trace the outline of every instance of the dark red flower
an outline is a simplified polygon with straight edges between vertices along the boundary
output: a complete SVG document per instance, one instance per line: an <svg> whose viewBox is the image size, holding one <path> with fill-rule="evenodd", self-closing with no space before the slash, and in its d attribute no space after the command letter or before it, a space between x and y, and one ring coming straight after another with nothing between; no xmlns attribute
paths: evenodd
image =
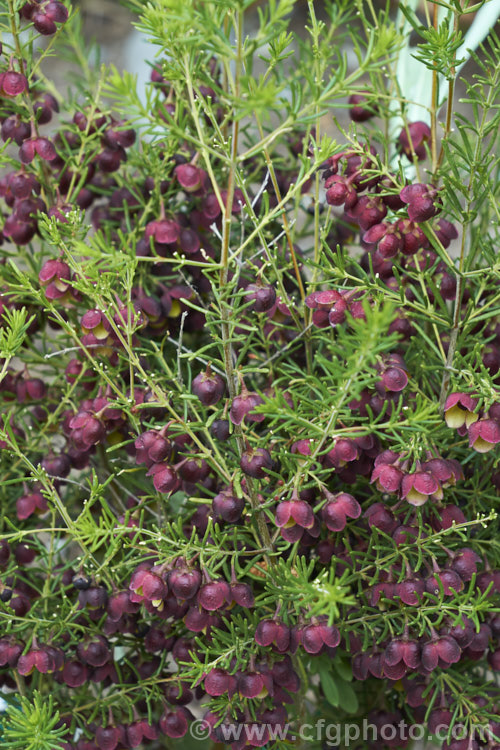
<svg viewBox="0 0 500 750"><path fill-rule="evenodd" d="M424 644L422 651L422 664L427 671L432 671L438 667L442 668L446 668L451 664L458 662L460 660L461 650L455 639L450 636L445 635L443 636L437 636L430 641Z"/></svg>
<svg viewBox="0 0 500 750"><path fill-rule="evenodd" d="M329 492L325 491L327 502L321 511L323 520L330 531L342 531L345 527L348 518L358 518L361 513L361 508L359 504L352 495L343 492L333 495Z"/></svg>
<svg viewBox="0 0 500 750"><path fill-rule="evenodd" d="M311 506L306 502L298 498L280 502L276 508L275 521L276 525L280 528L284 527L289 528L297 524L301 527L309 529L314 525L314 515Z"/></svg>
<svg viewBox="0 0 500 750"><path fill-rule="evenodd" d="M237 685L237 680L235 676L222 669L214 668L207 675L204 682L205 692L212 697L217 697L227 693L230 698L235 694Z"/></svg>
<svg viewBox="0 0 500 750"><path fill-rule="evenodd" d="M401 200L408 205L408 215L411 220L417 222L427 221L438 213L442 207L442 202L439 196L438 189L433 186L419 183L414 183L404 187L400 193Z"/></svg>
<svg viewBox="0 0 500 750"><path fill-rule="evenodd" d="M0 74L0 95L11 97L17 96L28 90L28 83L27 78L22 74L11 70L4 73Z"/></svg>
<svg viewBox="0 0 500 750"><path fill-rule="evenodd" d="M340 642L340 631L334 626L329 626L325 623L314 623L306 626L302 628L299 634L299 640L303 647L308 653L315 654L319 653L324 645L334 649Z"/></svg>
<svg viewBox="0 0 500 750"><path fill-rule="evenodd" d="M447 426L452 428L457 429L465 425L467 428L480 417L475 411L477 407L477 399L472 397L467 393L456 392L449 395L446 400L444 407L444 415Z"/></svg>
<svg viewBox="0 0 500 750"><path fill-rule="evenodd" d="M435 496L441 487L435 477L431 473L423 471L417 471L411 474L405 474L402 480L401 489L401 497L405 498L411 505L418 506L425 504L430 496Z"/></svg>
<svg viewBox="0 0 500 750"><path fill-rule="evenodd" d="M399 145L401 149L410 160L413 160L413 153L419 161L425 159L427 154L426 145L430 140L431 136L431 131L429 126L425 122L417 121L408 124L408 128L403 128L399 136Z"/></svg>
<svg viewBox="0 0 500 750"><path fill-rule="evenodd" d="M388 222L382 222L371 227L362 235L363 242L376 245L379 253L382 258L386 259L394 257L398 252L402 251L404 245L403 236L397 224L392 224Z"/></svg>
<svg viewBox="0 0 500 750"><path fill-rule="evenodd" d="M495 445L500 442L500 425L496 420L482 418L471 424L468 429L469 443L469 447L480 453L486 453L494 449Z"/></svg>

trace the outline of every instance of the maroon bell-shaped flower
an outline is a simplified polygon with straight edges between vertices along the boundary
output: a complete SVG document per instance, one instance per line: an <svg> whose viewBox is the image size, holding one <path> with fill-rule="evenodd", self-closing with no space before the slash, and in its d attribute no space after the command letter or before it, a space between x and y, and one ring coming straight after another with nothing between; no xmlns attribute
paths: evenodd
<svg viewBox="0 0 500 750"><path fill-rule="evenodd" d="M68 687L73 688L81 687L83 685L89 680L89 672L88 667L77 660L73 660L71 661L66 661L62 671L62 680Z"/></svg>
<svg viewBox="0 0 500 750"><path fill-rule="evenodd" d="M7 178L8 189L16 199L26 199L31 197L32 192L39 194L41 189L38 181L34 175L25 172L23 167L20 171L10 173Z"/></svg>
<svg viewBox="0 0 500 750"><path fill-rule="evenodd" d="M154 604L159 603L167 596L168 590L166 583L159 575L150 570L144 568L136 570L132 575L129 586L131 592L130 601L139 603L145 600L150 601Z"/></svg>
<svg viewBox="0 0 500 750"><path fill-rule="evenodd" d="M367 195L361 197L352 209L350 213L362 230L368 230L373 226L381 223L387 213L387 207L380 196L376 195Z"/></svg>
<svg viewBox="0 0 500 750"><path fill-rule="evenodd" d="M109 726L107 727L98 727L95 736L95 743L100 750L115 750L119 743L121 738L120 730L116 727Z"/></svg>
<svg viewBox="0 0 500 750"><path fill-rule="evenodd" d="M259 282L255 283L251 283L246 287L244 296L246 300L253 302L252 308L257 312L266 312L272 309L276 302L276 290L271 286L267 286Z"/></svg>
<svg viewBox="0 0 500 750"><path fill-rule="evenodd" d="M181 706L175 711L165 711L161 716L158 725L162 732L173 739L178 739L186 735L189 725L189 721L193 718L191 713L185 706Z"/></svg>
<svg viewBox="0 0 500 750"><path fill-rule="evenodd" d="M383 371L381 376L380 385L382 392L396 393L402 391L408 383L408 377L405 371L402 367L388 365Z"/></svg>
<svg viewBox="0 0 500 750"><path fill-rule="evenodd" d="M334 648L340 644L340 632L334 625L330 626L325 622L321 623L317 622L306 626L301 629L299 637L301 643L306 652L312 654L316 654L320 652L324 646Z"/></svg>
<svg viewBox="0 0 500 750"><path fill-rule="evenodd" d="M279 503L276 509L275 520L276 525L280 528L290 528L297 525L305 529L309 529L313 527L314 523L314 515L311 506L305 500L300 500L296 492L294 492L290 500Z"/></svg>
<svg viewBox="0 0 500 750"><path fill-rule="evenodd" d="M51 1L33 5L33 11L30 17L36 30L43 35L52 35L57 29L56 24L65 22L68 18L68 10L60 0L49 0Z"/></svg>
<svg viewBox="0 0 500 750"><path fill-rule="evenodd" d="M77 645L76 652L77 657L83 662L93 667L103 666L105 664L110 660L111 654L108 642L104 636L99 635L95 635L89 640L81 642Z"/></svg>
<svg viewBox="0 0 500 750"><path fill-rule="evenodd" d="M42 674L53 673L58 667L55 650L43 645L38 646L33 646L27 653L20 656L17 663L17 670L19 674L25 676L30 675L35 669Z"/></svg>
<svg viewBox="0 0 500 750"><path fill-rule="evenodd" d="M195 568L181 567L171 571L168 576L168 584L170 589L177 599L182 600L188 600L193 598L197 593L200 587L202 578L200 571Z"/></svg>
<svg viewBox="0 0 500 750"><path fill-rule="evenodd" d="M1 127L1 135L4 142L11 138L20 147L23 141L30 137L31 131L30 125L22 120L19 114L15 115L12 115L4 121Z"/></svg>
<svg viewBox="0 0 500 750"><path fill-rule="evenodd" d="M251 588L248 584L234 582L236 583L231 583L230 590L231 588L231 596L233 601L240 606L246 608L252 608L255 603L254 595Z"/></svg>
<svg viewBox="0 0 500 750"><path fill-rule="evenodd" d="M411 474L406 474L403 478L401 486L401 497L405 498L411 505L420 506L426 503L429 497L437 494L440 488L438 481L431 473L423 471L417 471Z"/></svg>
<svg viewBox="0 0 500 750"><path fill-rule="evenodd" d="M113 622L118 622L123 617L128 614L135 614L139 608L139 603L133 603L130 599L130 591L120 591L111 595L108 600L106 609L109 619Z"/></svg>
<svg viewBox="0 0 500 750"><path fill-rule="evenodd" d="M417 606L421 603L425 590L425 581L420 577L416 575L394 585L394 592L403 602L409 606Z"/></svg>
<svg viewBox="0 0 500 750"><path fill-rule="evenodd" d="M33 137L32 138L25 140L22 144L19 151L19 156L22 163L31 163L37 154L42 160L49 161L56 159L57 154L53 144L47 137Z"/></svg>
<svg viewBox="0 0 500 750"><path fill-rule="evenodd" d="M164 219L159 220L151 221L146 225L145 232L146 239L152 237L156 243L170 245L174 244L178 241L180 233L180 225L175 221Z"/></svg>
<svg viewBox="0 0 500 750"><path fill-rule="evenodd" d="M349 113L350 118L355 122L364 122L377 114L377 106L375 102L370 101L367 107L367 97L369 96L369 92L364 92L362 93L352 94L347 101L350 106Z"/></svg>
<svg viewBox="0 0 500 750"><path fill-rule="evenodd" d="M496 672L500 672L500 648L497 648L496 650L489 653L487 659L488 657L488 662L491 668Z"/></svg>
<svg viewBox="0 0 500 750"><path fill-rule="evenodd" d="M496 420L482 418L470 425L468 429L469 443L469 447L480 453L486 453L494 449L496 444L500 443L500 425Z"/></svg>
<svg viewBox="0 0 500 750"><path fill-rule="evenodd" d="M343 175L333 175L328 177L325 183L326 195L326 200L329 205L340 206L344 205L346 209L350 209L354 207L358 199L357 193L349 178Z"/></svg>
<svg viewBox="0 0 500 750"><path fill-rule="evenodd" d="M478 565L481 561L481 557L476 552L470 548L463 548L454 555L451 565L451 568L460 575L461 579L466 582L470 581L474 575L478 573Z"/></svg>
<svg viewBox="0 0 500 750"><path fill-rule="evenodd" d="M223 396L226 388L224 379L217 373L212 372L209 364L205 371L198 374L194 379L192 383L192 391L204 406L209 406L217 404Z"/></svg>
<svg viewBox="0 0 500 750"><path fill-rule="evenodd" d="M238 691L241 697L250 699L259 698L263 698L269 693L273 693L272 678L269 674L265 674L256 672L243 672L238 677Z"/></svg>
<svg viewBox="0 0 500 750"><path fill-rule="evenodd" d="M420 222L426 221L439 213L442 207L442 203L439 197L438 189L433 186L420 183L416 183L406 186L401 190L400 195L401 200L408 205L408 215L411 221Z"/></svg>
<svg viewBox="0 0 500 750"><path fill-rule="evenodd" d="M24 520L34 514L41 515L48 510L48 504L46 499L40 492L34 491L36 492L23 494L16 502L16 509L17 515L20 520Z"/></svg>
<svg viewBox="0 0 500 750"><path fill-rule="evenodd" d="M102 312L96 309L90 309L85 312L81 320L81 326L84 334L92 333L95 338L103 341L109 337L111 330L111 325L105 313Z"/></svg>
<svg viewBox="0 0 500 750"><path fill-rule="evenodd" d="M442 591L444 596L452 596L455 592L459 592L463 590L464 584L459 574L452 570L446 569L441 571L437 571L426 579L426 588L427 592L437 597L439 597Z"/></svg>
<svg viewBox="0 0 500 750"><path fill-rule="evenodd" d="M465 478L460 463L454 459L433 458L423 463L421 467L424 471L431 473L436 479L442 487L454 486L458 480Z"/></svg>
<svg viewBox="0 0 500 750"><path fill-rule="evenodd" d="M125 746L131 748L135 748L142 744L143 740L155 740L159 738L158 730L154 724L149 724L147 720L143 719L134 722L126 727L126 741Z"/></svg>
<svg viewBox="0 0 500 750"><path fill-rule="evenodd" d="M432 520L431 518L431 523L436 530L448 529L452 527L453 523L458 525L466 522L466 518L461 509L454 505L449 505L444 508L436 509L436 514Z"/></svg>
<svg viewBox="0 0 500 750"><path fill-rule="evenodd" d="M253 448L249 446L243 451L240 460L240 467L247 476L260 479L265 477L269 471L274 469L274 463L270 453L265 448Z"/></svg>
<svg viewBox="0 0 500 750"><path fill-rule="evenodd" d="M394 531L398 524L391 510L382 503L378 502L373 504L365 511L364 516L367 520L370 528L374 527L389 535Z"/></svg>
<svg viewBox="0 0 500 750"><path fill-rule="evenodd" d="M8 638L0 639L0 667L8 666L12 668L15 667L24 647L12 637Z"/></svg>
<svg viewBox="0 0 500 750"><path fill-rule="evenodd" d="M402 471L392 464L380 462L380 463L375 462L375 465L371 476L370 483L376 482L376 487L382 492L395 493L399 491L404 475ZM395 461L398 457L397 455Z"/></svg>
<svg viewBox="0 0 500 750"><path fill-rule="evenodd" d="M106 430L104 425L100 419L92 413L88 411L81 411L69 420L69 426L72 431L72 439L77 448L88 450L91 446L96 445L102 441L106 435Z"/></svg>
<svg viewBox="0 0 500 750"><path fill-rule="evenodd" d="M144 463L149 469L153 464L162 462L169 457L172 449L170 441L162 435L160 431L155 430L151 430L142 434L135 440L134 445L136 452L136 463Z"/></svg>
<svg viewBox="0 0 500 750"><path fill-rule="evenodd" d="M383 656L384 674L390 679L399 679L406 674L408 669L412 670L417 669L420 665L420 648L418 643L405 637L392 639L387 646Z"/></svg>
<svg viewBox="0 0 500 750"><path fill-rule="evenodd" d="M429 244L426 236L422 229L414 222L407 218L401 218L396 221L396 225L403 238L403 247L401 251L404 255L410 256L415 254L421 249L426 248Z"/></svg>
<svg viewBox="0 0 500 750"><path fill-rule="evenodd" d="M193 632L198 633L202 632L205 633L209 630L211 622L211 617L209 612L196 606L192 606L188 610L184 619L184 623L187 629Z"/></svg>
<svg viewBox="0 0 500 750"><path fill-rule="evenodd" d="M50 299L57 299L64 296L69 289L72 276L71 271L67 263L59 259L50 259L44 263L39 273L39 279L40 283L45 289L46 296Z"/></svg>
<svg viewBox="0 0 500 750"><path fill-rule="evenodd" d="M209 611L215 611L225 606L231 602L231 592L229 584L226 581L221 580L217 581L212 581L204 585L199 589L197 597L198 603L205 609Z"/></svg>
<svg viewBox="0 0 500 750"><path fill-rule="evenodd" d="M347 438L341 438L335 440L334 446L326 454L324 458L325 466L330 466L338 469L346 465L346 463L357 460L359 457L359 448L355 440Z"/></svg>
<svg viewBox="0 0 500 750"><path fill-rule="evenodd" d="M289 655L287 655L281 661L274 661L271 672L274 683L290 692L297 692L300 688L300 681L298 676L293 667L292 661Z"/></svg>
<svg viewBox="0 0 500 750"><path fill-rule="evenodd" d="M391 600L394 598L396 592L396 588L390 576L384 571L382 571L380 580L370 587L370 600L371 606L377 605L382 597Z"/></svg>
<svg viewBox="0 0 500 750"><path fill-rule="evenodd" d="M250 392L243 386L240 394L233 399L230 410L229 415L232 422L237 425L241 424L243 420L253 422L260 422L265 419L265 415L253 413L255 407L263 404L262 398L256 393Z"/></svg>
<svg viewBox="0 0 500 750"><path fill-rule="evenodd" d="M254 637L257 644L264 647L275 645L279 652L284 652L288 649L290 641L290 629L280 619L266 619L259 622L256 629Z"/></svg>
<svg viewBox="0 0 500 750"><path fill-rule="evenodd" d="M155 489L159 492L168 494L177 490L180 485L180 480L174 468L165 463L154 463L147 473L147 476L152 476Z"/></svg>
<svg viewBox="0 0 500 750"><path fill-rule="evenodd" d="M342 301L346 302L343 310L347 310L347 302L341 292L336 290L323 290L319 291L313 292L306 297L305 304L311 309L325 311L329 311L337 304Z"/></svg>
<svg viewBox="0 0 500 750"><path fill-rule="evenodd" d="M399 136L399 145L404 154L411 160L413 159L413 152L419 161L425 159L427 154L426 145L430 140L431 136L431 131L429 126L425 122L419 121L408 124L408 128L403 128Z"/></svg>
<svg viewBox="0 0 500 750"><path fill-rule="evenodd" d="M28 83L27 79L23 74L10 70L1 74L0 75L0 96L14 97L28 90Z"/></svg>
<svg viewBox="0 0 500 750"><path fill-rule="evenodd" d="M455 226L450 222L443 218L439 218L434 225L434 232L444 248L448 248L452 240L457 239L458 235L458 232Z"/></svg>
<svg viewBox="0 0 500 750"><path fill-rule="evenodd" d="M216 519L221 519L227 523L234 524L239 522L243 513L245 505L244 499L236 494L232 487L227 487L215 496L212 501L212 509Z"/></svg>
<svg viewBox="0 0 500 750"><path fill-rule="evenodd" d="M237 680L235 676L222 669L214 668L206 676L204 683L205 692L212 697L218 697L227 693L230 699L235 694L237 685Z"/></svg>
<svg viewBox="0 0 500 750"><path fill-rule="evenodd" d="M371 227L364 233L362 238L364 243L376 245L379 253L382 258L386 259L394 257L397 253L402 251L404 244L402 233L396 224L392 224L388 222L382 222Z"/></svg>
<svg viewBox="0 0 500 750"><path fill-rule="evenodd" d="M361 508L359 504L353 496L347 493L342 492L335 495L325 490L324 494L327 500L326 504L321 511L323 520L330 531L341 531L346 527L347 518L358 518L361 513Z"/></svg>
<svg viewBox="0 0 500 750"><path fill-rule="evenodd" d="M428 721L428 727L430 732L434 734L438 733L442 734L444 730L450 728L453 718L453 712L443 708L439 708L434 710L429 714Z"/></svg>
<svg viewBox="0 0 500 750"><path fill-rule="evenodd" d="M460 660L461 650L455 639L447 635L436 636L430 641L424 644L422 651L422 664L425 669L430 672L438 667L442 668L446 668L451 664L456 663Z"/></svg>
<svg viewBox="0 0 500 750"><path fill-rule="evenodd" d="M465 426L467 428L480 417L475 411L478 402L477 399L465 393L458 392L454 392L447 397L444 407L444 415L447 426L451 428L457 429Z"/></svg>
<svg viewBox="0 0 500 750"><path fill-rule="evenodd" d="M492 637L492 633L491 629L487 623L481 623L479 632L474 632L474 635L468 649L468 653L473 654L474 652L483 655L485 650L489 647L489 644Z"/></svg>
<svg viewBox="0 0 500 750"><path fill-rule="evenodd" d="M174 168L174 173L179 183L186 193L192 193L201 189L206 178L206 174L203 169L193 164L180 164Z"/></svg>

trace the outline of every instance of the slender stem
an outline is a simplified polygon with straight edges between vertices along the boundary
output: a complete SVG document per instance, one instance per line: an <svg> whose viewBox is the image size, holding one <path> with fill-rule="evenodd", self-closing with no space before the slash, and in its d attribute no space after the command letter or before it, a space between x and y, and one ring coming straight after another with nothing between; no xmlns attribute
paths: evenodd
<svg viewBox="0 0 500 750"><path fill-rule="evenodd" d="M448 91L447 106L445 128L443 136L444 139L451 131L451 126L453 110L454 88L455 85L454 80L450 80L448 86ZM442 163L444 155L444 143L442 139L439 153L435 167L437 171Z"/></svg>
<svg viewBox="0 0 500 750"><path fill-rule="evenodd" d="M436 163L435 168L439 169L442 163L444 155L444 139L448 136L451 131L451 126L453 111L454 99L455 81L456 69L454 64L450 69L450 74L452 77L448 82L448 92L445 129L441 143L439 155ZM455 13L454 18L454 36L457 35L459 28L459 20L458 13ZM453 58L456 59L456 50L453 53Z"/></svg>
<svg viewBox="0 0 500 750"><path fill-rule="evenodd" d="M453 320L447 357L441 385L439 405L443 411L450 382L452 365L457 343L460 324L460 315L464 284L464 273L465 261L470 243L471 206L474 201L473 183L478 179L475 168L479 161L479 157L483 142L482 135L486 120L496 89L491 86L478 130L478 136L476 142L467 189L467 196L465 208L463 213L467 218L462 227L462 237L458 271L456 275L457 283Z"/></svg>
<svg viewBox="0 0 500 750"><path fill-rule="evenodd" d="M233 122L231 142L231 154L227 185L227 195L224 208L222 230L221 265L219 277L221 325L221 332L224 366L230 399L233 400L237 392L237 385L235 377L233 350L231 340L231 307L227 298L229 291L227 287L230 259L229 253L231 233L232 211L236 182L236 174L238 159L239 121L235 118ZM252 509L254 511L261 545L269 551L272 551L272 544L264 513L261 509L257 491L252 480L248 477L246 481ZM237 101L240 94L240 84L243 67L243 13L239 11L236 14L236 52L234 90L234 96ZM241 425L237 425L234 430L240 456L245 449L245 444Z"/></svg>
<svg viewBox="0 0 500 750"><path fill-rule="evenodd" d="M234 358L230 330L231 307L226 298L228 293L227 285L229 270L229 252L231 232L232 210L235 188L235 173L237 166L239 126L239 121L234 117L232 128L231 145L231 155L227 185L227 195L223 215L222 233L221 264L219 276L219 286L221 294L221 331L222 337L224 366L230 399L234 399L236 392L236 387L234 368ZM240 81L242 69L242 12L236 12L236 54L234 90L235 99L238 100L240 93Z"/></svg>
<svg viewBox="0 0 500 750"><path fill-rule="evenodd" d="M302 302L305 298L305 291L299 269L291 233L291 229L289 224L287 215L283 211L282 217L283 227L294 270ZM263 153L276 196L277 200L281 203L282 197L275 171L268 149L264 146ZM263 139L264 133L261 124L257 115L255 117L261 139Z"/></svg>
<svg viewBox="0 0 500 750"><path fill-rule="evenodd" d="M447 356L443 375L441 385L439 401L439 407L442 412L448 392L451 376L452 365L457 343L460 324L460 314L464 280L461 274L457 276L457 283L454 310L453 321L448 348ZM466 231L464 227L462 238L460 257L460 271L462 271L464 261L466 253Z"/></svg>
<svg viewBox="0 0 500 750"><path fill-rule="evenodd" d="M431 143L432 174L435 173L437 166L437 125L438 95L438 73L436 64L434 64L432 75L432 82L431 105L430 113ZM433 26L436 32L438 31L438 14L439 6L436 4L433 5Z"/></svg>

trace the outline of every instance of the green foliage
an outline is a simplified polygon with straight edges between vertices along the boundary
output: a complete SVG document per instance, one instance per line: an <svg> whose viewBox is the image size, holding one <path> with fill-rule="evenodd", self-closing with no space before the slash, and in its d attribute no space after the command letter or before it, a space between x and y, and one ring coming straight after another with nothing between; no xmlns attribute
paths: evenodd
<svg viewBox="0 0 500 750"><path fill-rule="evenodd" d="M59 712L55 709L52 695L45 696L34 690L32 700L23 696L19 696L19 707L12 703L8 707L3 728L0 732L0 738L3 746L8 750L61 750L65 729L57 726L59 719Z"/></svg>
<svg viewBox="0 0 500 750"><path fill-rule="evenodd" d="M12 310L6 309L2 316L4 322L0 330L0 358L8 360L15 356L23 344L25 337L30 325L33 320L33 316L28 318L29 312L24 307L17 310Z"/></svg>
<svg viewBox="0 0 500 750"><path fill-rule="evenodd" d="M184 620L144 606L123 632L107 622L117 677L112 686L87 681L72 692L48 673L34 671L28 684L19 674L20 705L11 705L1 739L11 750L56 750L60 745L59 715L71 714L71 733L114 720L131 724L137 705L155 722L165 709L165 688L183 683L200 687L211 669L251 670L283 655L255 642L260 620L278 618L293 628L325 621L342 632L342 650L311 655L300 646L290 657L303 685L293 701L297 720L309 705L332 721L358 719L376 709L410 711L400 692L353 679L351 665L355 641L368 652L409 633L424 642L467 617L478 631L500 609L498 595L474 574L461 591L446 593L441 582L414 607L397 596L371 597L379 585L445 568L465 546L481 556L486 571L500 567L498 473L498 451L474 452L467 434L450 429L443 419L443 403L451 391L473 394L483 415L498 402L499 248L499 39L493 31L472 58L477 72L463 79L467 95L457 103L454 89L465 37L460 19L483 5L440 1L437 25L430 1L420 21L411 2L400 4L406 25L364 0L308 3L308 21L296 33L291 26L296 0L271 0L255 7L253 0L132 0L138 27L151 41L157 80L140 97L134 75L100 65L98 51L86 47L77 13L36 53L34 31L18 32L19 1L0 16L6 54L19 66L24 59L31 91L56 91L43 75L44 59L57 53L82 69L61 105L57 168L37 157L22 168L40 183L42 200L65 215L35 215L37 232L27 244L2 244L0 350L2 391L0 539L13 550L26 542L36 550L36 563L22 567L13 552L0 570L1 583L16 576L35 593L25 614L18 616L7 598L0 603L0 630L28 651L37 643L54 642L71 661L80 643L103 632L108 614L86 609L71 581L76 573L114 593L127 590L138 564L155 564L166 574L182 561L203 571L204 581L245 581L255 593L256 606L223 608L210 631L187 631ZM431 182L439 188L442 214L459 229L459 241L448 247L433 218L419 223L429 245L412 256L401 253L384 260L363 248L352 217L324 202L324 173L345 151L386 196L397 197L406 182ZM471 724L491 718L499 694L485 658L426 674L426 708L445 695L456 717ZM454 459L466 475L443 483L443 495L414 506L370 480L374 459L383 449L396 452L408 473L431 458ZM167 458L180 473L189 461L208 470L208 481L184 481L172 493L156 491L149 468L135 461L137 437L163 428L176 452ZM49 461L73 448L71 419L83 410L107 429L63 478L46 469ZM276 509L295 493L305 493L321 529L290 542L275 523ZM431 123L428 161L411 163L396 144L413 106ZM140 134L116 171L90 179L112 128ZM325 493L352 492L363 513L339 531L324 526ZM208 699L204 706L221 715L257 717L268 698L244 698L237 692ZM333 291L359 306L334 325L309 307L310 294ZM213 434L214 422L227 419L234 399L245 387L261 398L250 419L230 421L227 441ZM174 640L190 638L191 658L173 665L170 652L144 646L148 628L162 630ZM227 384L225 399L207 408L193 392L193 380L208 367ZM167 219L195 233L201 248L158 242L145 229ZM403 540L369 523L366 512L379 502L419 536ZM38 275L48 260L67 263L72 282L51 298ZM379 119L346 125L341 115L349 96L365 92ZM244 505L239 523L226 523L212 511L213 497L228 487ZM263 477L245 476L240 457L247 447L268 449L275 463ZM403 352L408 386L389 393L380 375L398 352ZM259 313L248 295L249 282L274 289L279 305ZM0 98L2 119L12 112L32 123L31 97ZM354 461L329 462L328 455L341 439L365 446ZM203 185L192 190L180 184L177 167L186 164L203 169ZM36 490L48 505L21 519L17 501ZM29 378L41 378L47 389L43 398L31 400L17 387ZM0 163L9 172L20 169L16 143L2 145ZM81 319L90 310L102 312L107 323L90 336ZM454 504L466 519L442 529L439 513ZM75 200L87 189L93 194L93 209L79 208ZM331 560L318 552L318 542L333 546ZM396 208L382 222L404 217L406 209ZM408 45L412 27L420 38L416 51ZM76 110L88 119L81 128L72 119ZM306 441L310 452L296 453L297 441Z"/></svg>

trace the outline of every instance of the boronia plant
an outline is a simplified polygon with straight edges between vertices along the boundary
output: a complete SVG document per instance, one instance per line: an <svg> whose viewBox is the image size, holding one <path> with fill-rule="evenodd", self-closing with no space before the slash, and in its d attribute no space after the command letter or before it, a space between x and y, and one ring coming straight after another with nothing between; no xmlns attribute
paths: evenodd
<svg viewBox="0 0 500 750"><path fill-rule="evenodd" d="M1 720L2 746L35 750L118 750L125 747L243 748L408 747L417 735L450 750L496 750L500 745L500 548L498 518L500 473L499 52L496 0L425 0L380 8L369 0L307 0L308 24L294 33L295 0L153 0L136 3L137 27L151 42L151 83L142 92L131 74L96 65L82 38L77 9L60 0L2 0L0 89L1 149L0 378L1 382L0 683L8 708ZM66 91L46 78L47 61L55 56L79 63L81 70ZM350 728L333 742L331 726Z"/></svg>

